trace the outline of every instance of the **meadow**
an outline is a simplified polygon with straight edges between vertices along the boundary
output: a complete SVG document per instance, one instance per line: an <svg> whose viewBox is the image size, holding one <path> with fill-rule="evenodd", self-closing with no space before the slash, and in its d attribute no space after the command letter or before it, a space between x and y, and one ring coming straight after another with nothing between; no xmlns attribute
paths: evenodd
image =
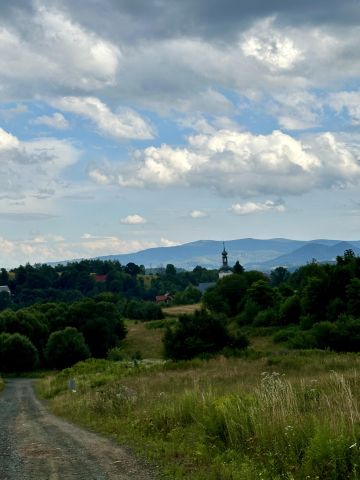
<svg viewBox="0 0 360 480"><path fill-rule="evenodd" d="M238 358L227 358L220 356L207 360L198 359L180 362L162 362L158 355L161 348L159 332L163 331L163 324L156 323L154 329L149 321L146 326L134 323L126 340L128 348L156 353L153 359L114 362L90 359L39 381L38 390L40 396L50 400L50 408L57 414L114 438L118 441L126 444L158 466L166 478L199 480L302 479L360 479L360 439L359 414L360 382L359 375L360 357L356 354L341 354L318 350L290 351L272 343L270 336L254 337L249 349ZM76 392L68 391L68 381L71 377L76 380Z"/></svg>

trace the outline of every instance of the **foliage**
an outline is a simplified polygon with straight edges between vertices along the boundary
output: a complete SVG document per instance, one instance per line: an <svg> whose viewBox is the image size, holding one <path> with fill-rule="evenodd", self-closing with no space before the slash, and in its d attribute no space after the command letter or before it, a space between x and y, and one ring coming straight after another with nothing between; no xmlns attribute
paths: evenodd
<svg viewBox="0 0 360 480"><path fill-rule="evenodd" d="M248 343L246 339L239 334L237 337L232 337L227 329L226 322L224 317L209 314L204 310L200 310L191 315L186 315L180 316L179 321L174 328L167 328L164 338L164 353L165 357L177 360L189 359L201 355L213 354L220 351L225 347L242 348L246 347Z"/></svg>
<svg viewBox="0 0 360 480"><path fill-rule="evenodd" d="M147 321L161 319L165 318L164 317L161 306L153 302L147 301L141 301L133 299L126 302L122 307L121 312L126 318Z"/></svg>
<svg viewBox="0 0 360 480"><path fill-rule="evenodd" d="M195 287L191 285L187 287L186 287L184 291L180 292L177 292L174 297L174 299L172 303L175 305L189 305L200 302L202 295L199 289L195 288Z"/></svg>
<svg viewBox="0 0 360 480"><path fill-rule="evenodd" d="M75 363L90 357L90 351L88 346L85 342L84 337L76 328L68 327L63 330L54 332L50 336L46 345L45 352L45 357L49 366L54 368L61 369L72 366Z"/></svg>
<svg viewBox="0 0 360 480"><path fill-rule="evenodd" d="M170 291L174 293L183 291L186 287L195 286L202 282L209 282L217 280L217 270L211 270L198 266L194 268L192 272L177 271L172 264L168 264L166 269L151 277L145 284L144 279L145 269L143 265L137 265L131 262L123 266L118 261L92 259L52 266L44 264L22 265L9 272L3 267L0 271L1 285L8 285L12 293L12 297L2 292L0 296L0 311L9 307L15 309L41 302L61 302L72 303L80 300L85 297L93 297L104 292L111 292L129 299L154 300L155 296Z"/></svg>
<svg viewBox="0 0 360 480"><path fill-rule="evenodd" d="M240 326L250 325L262 327L296 325L301 327L289 336L288 343L292 348L328 348L338 351L360 351L358 332L360 328L360 258L355 256L352 251L346 251L343 256L338 257L335 265L319 264L314 261L300 268L291 275L283 266L273 270L268 278L258 272L245 272L241 274L229 276L218 282L216 286L206 292L203 299L204 304L211 312L224 314L229 317L234 317Z"/></svg>
<svg viewBox="0 0 360 480"><path fill-rule="evenodd" d="M237 260L233 268L233 273L236 274L240 274L244 273L244 267L240 264L238 260Z"/></svg>
<svg viewBox="0 0 360 480"><path fill-rule="evenodd" d="M113 303L102 301L98 301L91 299L86 299L70 306L67 315L67 325L77 328L84 336L86 342L90 349L91 355L98 358L104 358L108 349L115 347L119 340L123 339L126 335L126 331L124 323L120 316L119 312Z"/></svg>
<svg viewBox="0 0 360 480"><path fill-rule="evenodd" d="M38 351L31 341L26 337L17 333L12 334L6 333L0 333L0 370L4 372L20 372L32 370L38 365Z"/></svg>

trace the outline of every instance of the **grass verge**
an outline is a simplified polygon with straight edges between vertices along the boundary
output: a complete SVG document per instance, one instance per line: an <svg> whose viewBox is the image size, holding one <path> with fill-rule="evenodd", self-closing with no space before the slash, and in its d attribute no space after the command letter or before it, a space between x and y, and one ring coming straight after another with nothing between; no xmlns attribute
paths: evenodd
<svg viewBox="0 0 360 480"><path fill-rule="evenodd" d="M208 361L194 361L162 364L158 362L120 363L96 360L83 362L58 374L39 381L38 387L41 397L51 399L51 407L55 413L111 436L129 445L155 463L172 479L213 480L247 480L258 478L267 480L340 479L359 479L360 451L359 376L360 356L353 354L340 355L327 352L313 351L285 352L277 354L268 354L256 359L239 358L235 359L215 358ZM77 393L67 391L68 378L76 378Z"/></svg>

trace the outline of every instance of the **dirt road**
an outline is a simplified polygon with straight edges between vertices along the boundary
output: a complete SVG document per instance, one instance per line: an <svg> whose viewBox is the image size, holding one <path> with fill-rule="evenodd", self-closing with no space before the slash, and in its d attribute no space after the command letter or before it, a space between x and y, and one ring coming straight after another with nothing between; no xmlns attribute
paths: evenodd
<svg viewBox="0 0 360 480"><path fill-rule="evenodd" d="M5 390L0 394L0 480L115 480L153 480L155 477L146 466L135 459L129 451L109 440L83 429L77 427L62 420L49 413L42 403L35 399L32 380L17 379L7 381Z"/></svg>

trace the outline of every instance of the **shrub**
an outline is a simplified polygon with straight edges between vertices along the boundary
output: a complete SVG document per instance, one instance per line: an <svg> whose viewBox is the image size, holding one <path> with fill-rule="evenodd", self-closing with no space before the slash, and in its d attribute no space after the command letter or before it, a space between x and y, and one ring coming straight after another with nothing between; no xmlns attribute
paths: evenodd
<svg viewBox="0 0 360 480"><path fill-rule="evenodd" d="M276 310L273 308L268 308L259 312L258 312L253 322L253 326L260 327L264 327L274 325L278 324L277 323L277 318L278 318Z"/></svg>
<svg viewBox="0 0 360 480"><path fill-rule="evenodd" d="M273 340L275 343L279 343L286 342L292 339L298 332L298 327L291 327L284 329L280 330L273 336Z"/></svg>
<svg viewBox="0 0 360 480"><path fill-rule="evenodd" d="M32 370L38 365L38 351L31 341L27 337L17 333L13 334L3 333L0 336L0 370L8 372L19 372Z"/></svg>
<svg viewBox="0 0 360 480"><path fill-rule="evenodd" d="M295 295L286 298L284 302L281 304L279 312L279 324L286 325L294 323L298 323L301 313L301 303L299 297Z"/></svg>
<svg viewBox="0 0 360 480"><path fill-rule="evenodd" d="M71 366L79 361L84 360L90 357L90 353L88 345L85 343L84 336L76 328L68 327L63 330L51 333L45 349L45 357L49 366L60 369L66 368Z"/></svg>
<svg viewBox="0 0 360 480"><path fill-rule="evenodd" d="M187 304L191 304L199 302L201 300L202 294L199 289L195 288L194 286L190 285L184 291L176 293L174 299L174 304L184 305Z"/></svg>
<svg viewBox="0 0 360 480"><path fill-rule="evenodd" d="M238 337L230 335L226 327L226 323L224 317L212 315L203 310L197 311L191 315L184 315L179 318L179 321L174 329L167 328L163 341L165 357L176 360L190 359L200 355L217 353L227 346L234 348L242 348L246 347L248 343L244 336L239 333Z"/></svg>
<svg viewBox="0 0 360 480"><path fill-rule="evenodd" d="M99 358L104 358L109 349L115 347L119 340L123 339L126 335L126 329L123 321L117 308L113 303L102 301L97 302L91 299L89 299L75 303L69 308L67 316L67 324L78 329L84 336L86 342L90 349L92 356Z"/></svg>
<svg viewBox="0 0 360 480"><path fill-rule="evenodd" d="M288 345L291 348L304 349L308 349L315 348L316 344L316 341L313 335L310 331L299 331L289 338Z"/></svg>
<svg viewBox="0 0 360 480"><path fill-rule="evenodd" d="M123 313L125 317L132 319L145 321L148 320L154 320L163 319L164 317L161 306L153 302L147 301L129 300L124 307Z"/></svg>

